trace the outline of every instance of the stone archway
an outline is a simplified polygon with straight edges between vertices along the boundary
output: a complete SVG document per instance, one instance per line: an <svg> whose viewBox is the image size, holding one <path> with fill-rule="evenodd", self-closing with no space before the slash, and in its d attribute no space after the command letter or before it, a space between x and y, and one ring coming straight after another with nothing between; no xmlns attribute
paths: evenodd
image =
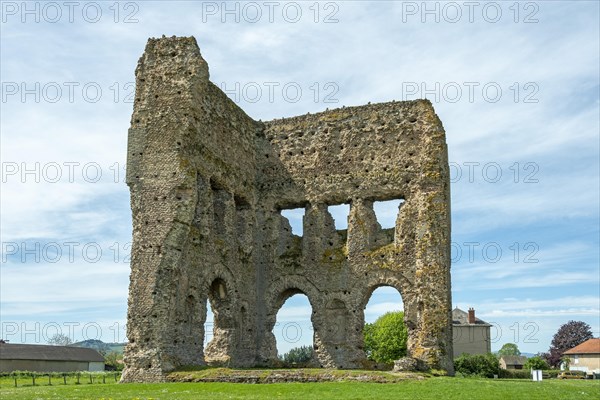
<svg viewBox="0 0 600 400"><path fill-rule="evenodd" d="M365 319L364 311L375 290L382 287L389 287L395 289L399 294L403 304L404 320L408 335L407 344L407 357L414 357L415 345L418 341L417 335L419 331L420 317L418 308L417 293L412 289L413 285L411 284L410 280L405 277L399 278L388 273L386 276L369 278L359 290L361 294L360 301L357 305L362 323L362 327L364 327Z"/></svg>
<svg viewBox="0 0 600 400"><path fill-rule="evenodd" d="M205 358L205 362L210 365L228 365L234 357L237 349L239 316L236 313L236 301L231 289L224 278L215 278L211 283L207 292L207 300L210 304L214 316L212 340L208 344L204 352Z"/></svg>
<svg viewBox="0 0 600 400"><path fill-rule="evenodd" d="M320 298L319 293L315 285L314 285L304 277L291 275L275 281L266 295L267 300L265 307L264 337L262 341L259 354L262 358L260 362L266 365L277 365L277 352L276 339L273 333L277 317L278 312L286 301L291 297L298 294L306 296L311 306L311 321L313 328L313 346L317 347L315 351L318 356L318 347L314 345L317 343L318 332L315 323L316 308L319 303Z"/></svg>
<svg viewBox="0 0 600 400"><path fill-rule="evenodd" d="M382 360L381 357L387 357L391 354L395 354L393 360L407 356L408 348L406 340L408 339L408 330L404 321L404 309L401 291L396 287L386 284L379 284L371 287L367 292L369 294L367 300L362 302L361 316L365 321L362 334L365 347L365 355L374 368L384 367L384 363L389 363L390 360ZM395 347L401 343L397 341L397 337L392 338L387 335L383 340L384 344L379 340L374 341L372 335L370 340L367 340L367 332L366 328L367 324L373 324L390 312L401 312L402 316L403 326L399 326L395 332L399 334L405 329L404 335L406 335L405 340L402 347ZM383 301L382 296L389 296L388 301Z"/></svg>
<svg viewBox="0 0 600 400"><path fill-rule="evenodd" d="M286 353L291 350L303 346L314 347L314 335L313 320L314 312L307 295L299 290L291 289L282 294L285 299L277 311L276 316L276 321L273 327L272 332L275 338L278 355L278 361ZM305 365L314 366L316 357L306 361Z"/></svg>
<svg viewBox="0 0 600 400"><path fill-rule="evenodd" d="M202 352L195 344L202 334L207 297L217 320L215 337L205 352L208 362L248 367L268 364L278 357L272 330L278 309L288 295L298 290L307 296L313 309L314 343L319 362L323 367L358 368L364 360L362 345L363 310L374 286L387 284L401 291L409 334L409 355L430 367L453 373L450 264L450 181L445 131L429 100L402 101L343 108L269 121L254 121L209 80L209 70L193 37L150 39L136 70L136 94L127 152L127 183L130 188L133 217L133 236L127 330L126 366L122 381L153 381L165 379L166 373L183 365L202 365ZM405 199L392 228L385 228L378 222L373 207L374 202ZM306 205L302 236L293 235L279 210ZM347 229L337 229L327 206L350 203ZM187 318L189 312L201 318Z"/></svg>

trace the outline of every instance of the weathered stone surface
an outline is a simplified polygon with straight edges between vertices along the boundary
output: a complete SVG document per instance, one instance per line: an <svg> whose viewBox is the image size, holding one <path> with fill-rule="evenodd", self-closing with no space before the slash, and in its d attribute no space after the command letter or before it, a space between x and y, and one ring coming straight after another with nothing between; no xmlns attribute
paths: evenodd
<svg viewBox="0 0 600 400"><path fill-rule="evenodd" d="M285 370L279 369L263 370L255 369L233 370L219 368L201 371L180 371L167 374L167 381L172 382L215 382L265 384L274 383L287 383L292 382L297 383L320 382L345 382L352 381L378 383L394 383L409 380L422 380L426 378L422 375L414 372L368 371L362 371L323 369L293 369Z"/></svg>
<svg viewBox="0 0 600 400"><path fill-rule="evenodd" d="M363 348L364 309L374 289L380 286L393 286L403 297L408 337L408 354L430 367L452 371L449 178L444 130L429 101L395 102L345 108L262 123L252 120L209 80L209 72L194 38L150 39L136 70L136 97L129 135L127 175L133 215L133 240L124 381L164 381L165 373L179 366L213 364L235 367L270 366L277 358L273 328L278 310L291 295L304 292L311 304L317 364L324 367L359 368L367 365ZM373 201L404 199L394 229L381 229L373 211ZM303 238L294 235L280 210L305 207ZM337 231L327 206L350 203L348 230ZM204 355L203 344L207 298L215 315L214 338Z"/></svg>
<svg viewBox="0 0 600 400"><path fill-rule="evenodd" d="M394 361L394 365L393 370L395 372L418 371L424 371L428 369L428 367L422 360L414 358L408 357L404 357Z"/></svg>

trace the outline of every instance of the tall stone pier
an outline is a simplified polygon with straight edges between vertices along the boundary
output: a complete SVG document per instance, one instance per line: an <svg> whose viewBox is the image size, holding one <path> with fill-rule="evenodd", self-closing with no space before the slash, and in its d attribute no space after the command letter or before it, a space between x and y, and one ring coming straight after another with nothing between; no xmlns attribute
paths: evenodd
<svg viewBox="0 0 600 400"><path fill-rule="evenodd" d="M273 330L278 310L290 296L303 292L311 303L317 365L329 368L361 368L367 364L363 344L364 309L373 291L382 285L397 288L403 299L408 338L408 355L433 368L452 370L450 251L450 182L444 130L430 102L425 100L363 105L265 122L254 121L209 80L209 70L193 37L150 39L136 69L136 94L128 141L127 174L133 217L133 240L128 307L124 381L164 381L166 373L182 366L213 364L235 367L271 366L278 358ZM396 199L404 200L397 213L395 228L383 230L375 217L373 202ZM294 235L281 210L304 208L302 236ZM348 230L337 230L328 206L349 204ZM214 337L205 351L203 347L208 300L214 313Z"/></svg>

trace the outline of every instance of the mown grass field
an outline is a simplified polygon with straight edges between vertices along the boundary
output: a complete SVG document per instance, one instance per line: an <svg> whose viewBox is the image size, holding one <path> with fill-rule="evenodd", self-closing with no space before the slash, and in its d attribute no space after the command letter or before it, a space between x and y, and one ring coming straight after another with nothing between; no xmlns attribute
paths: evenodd
<svg viewBox="0 0 600 400"><path fill-rule="evenodd" d="M140 384L118 384L114 383L98 384L82 383L78 384L43 386L43 382L39 382L40 386L23 386L14 388L9 380L3 379L0 386L0 399L140 399L153 399L157 400L180 399L296 399L302 400L321 399L470 399L592 399L596 400L600 398L600 380L568 380L548 380L541 382L535 382L523 380L432 377L422 380L410 380L394 383L332 382L310 383L245 384L229 383L180 383Z"/></svg>

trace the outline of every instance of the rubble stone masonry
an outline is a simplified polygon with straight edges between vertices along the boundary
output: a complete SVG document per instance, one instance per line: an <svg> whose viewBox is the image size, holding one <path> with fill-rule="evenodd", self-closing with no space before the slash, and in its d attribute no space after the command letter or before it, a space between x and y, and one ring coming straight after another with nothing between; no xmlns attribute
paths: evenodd
<svg viewBox="0 0 600 400"><path fill-rule="evenodd" d="M133 217L133 242L129 296L124 381L163 381L166 373L182 366L211 364L235 367L271 366L278 359L273 329L278 311L289 296L303 292L311 302L316 361L321 367L360 368L367 366L363 343L364 309L373 291L380 286L394 286L402 295L408 332L408 355L430 367L452 371L450 252L450 186L445 132L429 100L369 104L265 122L254 121L209 80L208 67L193 36L150 39L136 69L136 94L128 143L127 182L130 188ZM398 211L395 228L382 230L373 211L373 201L404 199ZM336 230L328 205L351 204L347 230ZM303 237L295 235L281 210L304 208ZM207 298L214 313L214 337L204 352L203 346Z"/></svg>

